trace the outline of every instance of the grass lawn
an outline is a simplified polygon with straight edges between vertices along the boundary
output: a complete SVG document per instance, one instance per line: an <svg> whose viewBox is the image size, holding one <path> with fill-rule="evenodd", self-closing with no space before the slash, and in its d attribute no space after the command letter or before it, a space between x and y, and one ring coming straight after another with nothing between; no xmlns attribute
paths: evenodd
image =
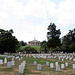
<svg viewBox="0 0 75 75"><path fill-rule="evenodd" d="M25 57L19 61L18 59L15 59L15 66L11 66L13 67L11 69L7 69L7 65L6 64L0 65L0 75L75 75L75 70L72 69L72 64L74 64L75 62L73 61L66 60L62 61L57 59L59 58L54 59L52 58L48 59L50 58L43 59L45 58L37 58L29 57ZM60 69L60 72L56 72L55 64L56 60L59 64L60 65L63 63L68 62L69 64L69 66L67 67L64 68L66 69ZM18 72L19 66L22 62L23 61L26 60L26 65L24 70L24 74L19 74ZM37 63L37 64L41 64L42 66L42 70L40 71L37 70L37 66L34 66L33 64L35 60ZM52 70L51 68L46 66L46 62L53 63L54 63L54 67ZM8 58L8 62L9 61L13 58ZM4 59L5 58L0 58L0 59Z"/></svg>
<svg viewBox="0 0 75 75"><path fill-rule="evenodd" d="M38 53L40 51L40 47L42 46L30 46L36 49ZM22 46L18 49L22 50L26 47L29 47L27 46Z"/></svg>

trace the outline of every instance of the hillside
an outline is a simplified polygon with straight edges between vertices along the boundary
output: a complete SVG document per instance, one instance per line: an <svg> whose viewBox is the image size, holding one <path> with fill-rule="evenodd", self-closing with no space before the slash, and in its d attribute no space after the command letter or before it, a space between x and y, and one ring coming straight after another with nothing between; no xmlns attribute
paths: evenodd
<svg viewBox="0 0 75 75"><path fill-rule="evenodd" d="M34 47L37 51L38 53L40 51L40 47L42 46L32 46L30 47ZM22 46L18 49L22 50L26 47L28 46Z"/></svg>

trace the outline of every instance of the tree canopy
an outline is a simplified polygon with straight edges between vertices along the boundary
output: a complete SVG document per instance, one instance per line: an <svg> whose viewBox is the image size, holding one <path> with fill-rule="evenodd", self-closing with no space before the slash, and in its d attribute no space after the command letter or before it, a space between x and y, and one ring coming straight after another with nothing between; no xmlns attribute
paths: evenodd
<svg viewBox="0 0 75 75"><path fill-rule="evenodd" d="M69 31L66 35L62 37L62 48L63 52L72 52L70 53L75 52L75 27L73 30L69 30Z"/></svg>
<svg viewBox="0 0 75 75"><path fill-rule="evenodd" d="M40 50L46 53L48 52L47 42L45 41L43 41L41 42L41 46Z"/></svg>
<svg viewBox="0 0 75 75"><path fill-rule="evenodd" d="M47 37L48 41L47 44L49 48L56 48L54 47L60 46L61 42L60 43L60 38L59 38L61 33L59 28L57 31L56 29L56 25L54 23L50 23L50 25L48 27ZM52 54L52 49L51 50L51 56Z"/></svg>
<svg viewBox="0 0 75 75"><path fill-rule="evenodd" d="M16 52L16 46L18 43L18 41L16 37L11 34L13 34L13 30L12 29L8 30L0 29L0 53L9 52L14 53L12 52Z"/></svg>

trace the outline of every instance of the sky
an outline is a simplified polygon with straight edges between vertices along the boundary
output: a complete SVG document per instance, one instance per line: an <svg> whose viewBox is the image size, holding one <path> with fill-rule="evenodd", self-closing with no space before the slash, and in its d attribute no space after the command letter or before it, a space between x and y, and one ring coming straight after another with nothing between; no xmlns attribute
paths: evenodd
<svg viewBox="0 0 75 75"><path fill-rule="evenodd" d="M71 30L75 28L75 0L0 0L0 28L6 30L8 30L13 29L14 33L13 34L19 41L23 41L28 42L34 40L35 37L37 39L35 40L44 41L42 40L47 40L47 34L48 30L47 29L50 24L51 23L55 23L56 27L56 29L60 29L61 33L61 34L60 38L61 37L67 34L69 30Z"/></svg>

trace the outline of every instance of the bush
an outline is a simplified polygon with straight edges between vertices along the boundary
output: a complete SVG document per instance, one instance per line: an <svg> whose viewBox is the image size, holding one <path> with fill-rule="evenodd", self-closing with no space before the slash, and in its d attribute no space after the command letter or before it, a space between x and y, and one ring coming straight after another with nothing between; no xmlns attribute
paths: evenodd
<svg viewBox="0 0 75 75"><path fill-rule="evenodd" d="M34 48L30 46L27 47L23 50L27 52L25 53L37 53L37 50Z"/></svg>

